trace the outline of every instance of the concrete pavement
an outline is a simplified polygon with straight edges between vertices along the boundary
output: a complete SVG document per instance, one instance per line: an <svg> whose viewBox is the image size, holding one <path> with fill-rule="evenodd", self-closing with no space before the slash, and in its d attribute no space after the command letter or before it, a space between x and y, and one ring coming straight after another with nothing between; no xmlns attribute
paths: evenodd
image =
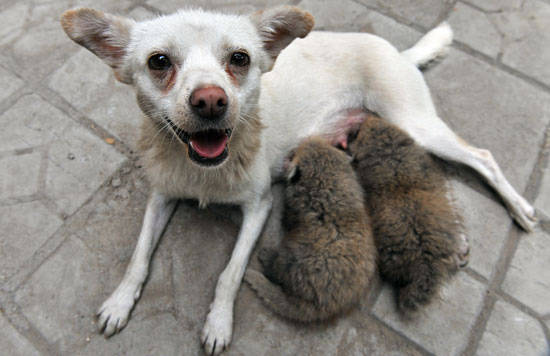
<svg viewBox="0 0 550 356"><path fill-rule="evenodd" d="M167 229L154 258L150 278L125 330L108 340L97 333L93 314L121 279L135 245L149 189L135 152L140 113L130 88L117 82L106 65L67 38L59 24L59 15L70 7L87 6L140 19L192 5L245 13L280 3L273 0L202 1L114 0L3 0L0 4L0 212L0 351L7 355L200 355L199 336L217 279L231 253L241 217L236 207L213 206L201 211L193 202L181 202ZM288 2L313 12L320 30L374 32L404 50L428 30L446 18L454 28L456 41L448 58L425 73L440 115L459 134L473 144L490 150L513 185L536 205L541 223L535 232L527 235L514 225L495 194L468 169L448 165L457 204L463 212L472 245L471 264L444 288L441 298L424 310L416 320L405 322L396 314L391 289L379 282L359 310L330 324L308 327L294 325L280 319L265 309L246 286L241 288L236 304L233 341L227 355L549 355L550 327L550 135L550 0L344 0L340 1L296 0ZM276 195L276 205L260 244L271 244L279 236L280 196Z"/></svg>

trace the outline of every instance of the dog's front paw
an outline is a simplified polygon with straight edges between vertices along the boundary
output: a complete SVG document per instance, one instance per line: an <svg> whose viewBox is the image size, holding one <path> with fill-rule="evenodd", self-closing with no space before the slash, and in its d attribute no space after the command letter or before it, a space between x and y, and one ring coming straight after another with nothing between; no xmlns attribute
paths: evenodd
<svg viewBox="0 0 550 356"><path fill-rule="evenodd" d="M132 291L127 288L122 288L118 287L102 305L99 309L97 314L98 320L98 330L103 333L105 337L109 337L123 329L126 325L128 321L130 313L135 303L135 301L139 296L139 287L137 291Z"/></svg>
<svg viewBox="0 0 550 356"><path fill-rule="evenodd" d="M232 331L233 313L232 308L217 307L213 306L207 317L205 324L202 331L201 340L205 353L209 355L218 355L224 351L225 351L231 341Z"/></svg>

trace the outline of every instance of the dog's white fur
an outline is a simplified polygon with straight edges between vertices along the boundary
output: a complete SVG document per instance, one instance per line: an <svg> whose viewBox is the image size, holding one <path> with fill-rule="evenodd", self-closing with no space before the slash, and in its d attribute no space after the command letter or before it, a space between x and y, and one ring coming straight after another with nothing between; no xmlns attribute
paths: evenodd
<svg viewBox="0 0 550 356"><path fill-rule="evenodd" d="M160 145L154 142L166 140L167 130L149 138L152 149L143 154L150 156L147 171L153 188L136 248L122 282L99 309L99 323L107 337L124 327L148 273L151 255L174 208L174 198L196 198L203 204L210 202L235 203L242 206L243 223L230 261L218 280L215 295L201 337L206 352L219 355L231 341L234 301L251 252L271 208L271 181L282 174L284 156L306 136L323 135L337 143L345 144L346 131L364 117L364 110L372 111L400 127L431 152L445 159L465 164L478 171L499 194L518 223L529 231L535 224L534 209L508 183L489 151L472 147L456 136L438 116L421 73L417 68L444 54L452 39L452 32L447 24L441 25L427 34L412 48L400 53L386 41L371 34L314 32L305 38L296 40L276 57L294 38L305 36L312 25L311 15L294 8L282 7L249 17L215 14L194 10L184 11L140 23L87 9L67 11L61 22L70 37L95 53L113 68L118 79L135 87L147 120L159 123L166 116L185 129L195 125L187 103L193 89L206 85L222 87L230 100L226 122L236 130L245 130L249 118L257 113L265 128L251 134L260 135L259 146L251 156L250 164L242 165L246 174L229 173L220 168L205 168L189 162L186 147L178 142ZM177 75L170 87L157 81L147 69L147 58L154 52L166 53L177 60ZM250 54L251 62L246 72L233 81L227 72L225 60L230 51L243 48ZM160 152L165 146L169 152Z"/></svg>

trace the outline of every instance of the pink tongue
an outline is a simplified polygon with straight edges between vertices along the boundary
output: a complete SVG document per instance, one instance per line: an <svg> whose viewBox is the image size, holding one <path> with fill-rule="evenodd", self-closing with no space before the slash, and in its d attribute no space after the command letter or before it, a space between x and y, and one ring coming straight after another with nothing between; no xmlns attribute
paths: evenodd
<svg viewBox="0 0 550 356"><path fill-rule="evenodd" d="M193 136L190 140L193 149L201 156L207 158L214 158L220 156L223 152L226 146L228 138L224 133L220 132L212 132L202 133L202 132Z"/></svg>

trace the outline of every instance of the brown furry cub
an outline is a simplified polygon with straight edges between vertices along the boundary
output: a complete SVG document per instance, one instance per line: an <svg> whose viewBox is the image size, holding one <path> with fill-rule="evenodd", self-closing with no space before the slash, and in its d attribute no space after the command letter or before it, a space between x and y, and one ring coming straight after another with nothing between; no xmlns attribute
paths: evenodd
<svg viewBox="0 0 550 356"><path fill-rule="evenodd" d="M457 269L456 254L458 253L461 230L461 217L453 208L447 196L446 180L440 166L424 149L418 146L404 131L371 115L362 125L355 140L350 143L349 149L354 158L353 164L365 192L365 200L372 222L374 235L379 257L379 269L382 277L398 288L398 306L402 312L416 311L419 305L427 304L436 293L443 279Z"/></svg>
<svg viewBox="0 0 550 356"><path fill-rule="evenodd" d="M362 197L363 193L347 155L319 139L308 139L297 148L289 166L288 182L285 191L285 208L283 222L286 235L279 249L261 250L260 257L265 275L249 269L245 275L245 280L266 304L270 308L278 314L296 321L309 322L330 318L353 307L364 294L374 273L376 262L376 250Z"/></svg>

